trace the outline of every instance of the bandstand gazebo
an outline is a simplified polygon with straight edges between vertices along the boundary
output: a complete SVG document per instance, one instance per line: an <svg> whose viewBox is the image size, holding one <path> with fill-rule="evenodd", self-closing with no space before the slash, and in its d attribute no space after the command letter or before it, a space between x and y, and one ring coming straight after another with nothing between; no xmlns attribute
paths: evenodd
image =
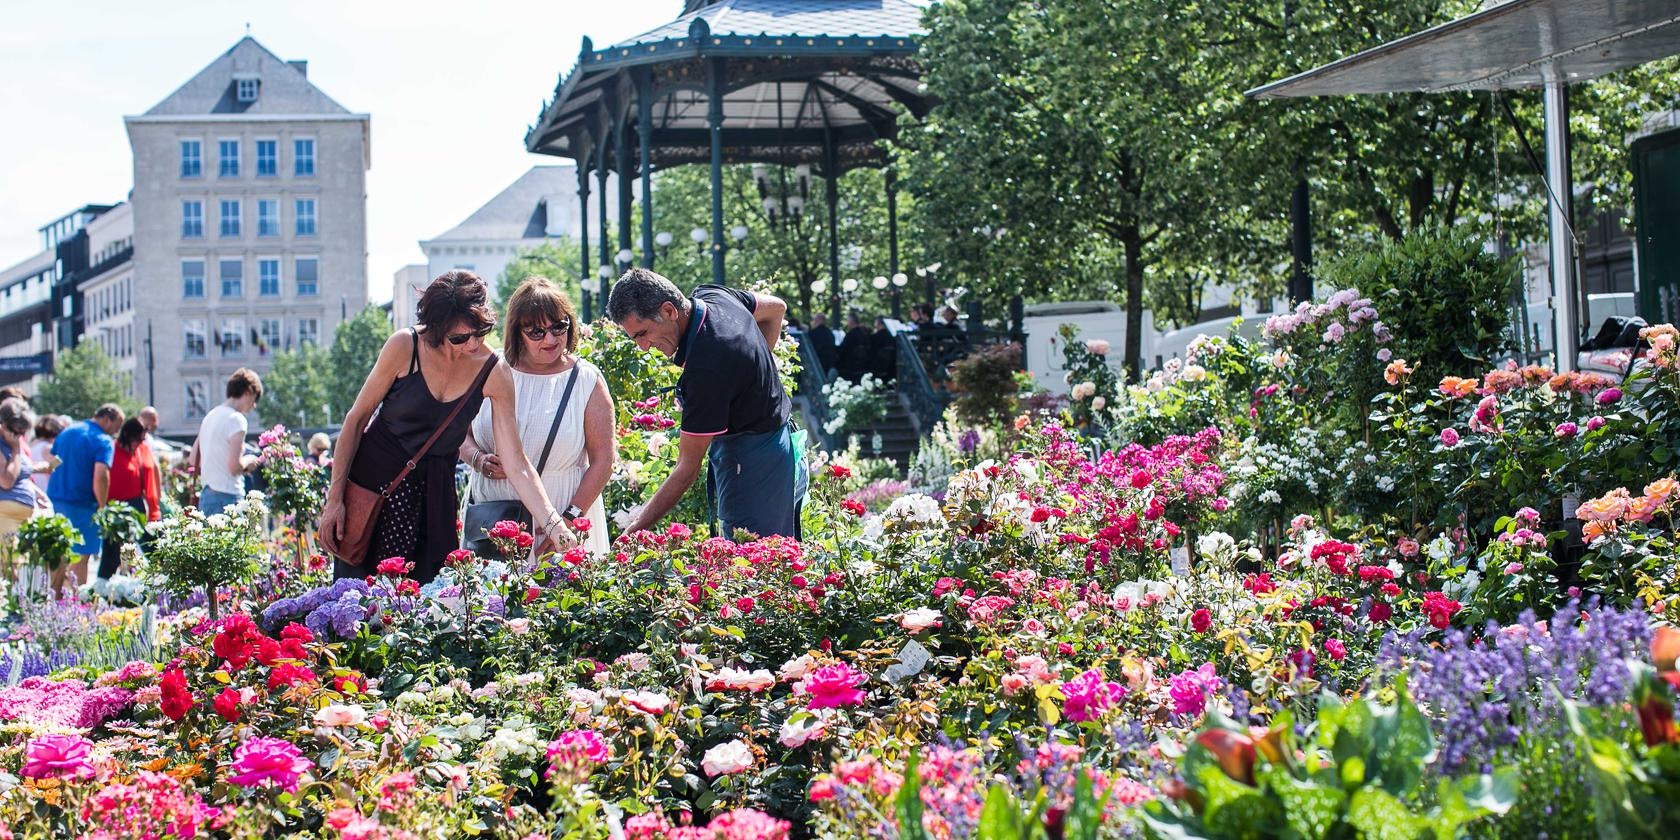
<svg viewBox="0 0 1680 840"><path fill-rule="evenodd" d="M884 141L894 138L900 111L923 117L931 104L921 89L921 68L915 60L922 10L906 0L686 0L681 17L605 49L596 49L586 36L576 66L564 76L525 140L528 151L576 160L578 170L583 271L603 267L601 293L608 291L608 277L636 262L632 236L633 181L641 181L640 264L652 268L659 243L655 242L652 173L662 168L703 163L711 167L710 243L713 282L724 283L725 221L723 215L722 168L725 163L755 163L778 167L778 181L824 179L831 289L837 306L840 266L836 219L837 178L857 167L886 167L891 161ZM618 248L609 244L606 193L608 172L618 173ZM895 190L890 167L886 172L891 271L898 274ZM590 172L597 180L597 259L591 259L589 214ZM790 211L802 211L802 193ZM767 200L766 212L779 210Z"/></svg>

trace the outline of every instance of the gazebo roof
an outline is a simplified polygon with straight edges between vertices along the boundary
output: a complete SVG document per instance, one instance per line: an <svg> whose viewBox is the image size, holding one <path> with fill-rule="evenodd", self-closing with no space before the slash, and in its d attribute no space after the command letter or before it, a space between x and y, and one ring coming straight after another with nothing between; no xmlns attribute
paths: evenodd
<svg viewBox="0 0 1680 840"><path fill-rule="evenodd" d="M877 141L894 135L900 109L920 117L931 104L921 88L921 69L915 59L922 9L904 0L690 0L680 18L599 51L586 37L577 65L565 76L526 139L528 151L575 159L586 158L615 130L637 131L639 77L645 74L652 106L652 165L656 168L709 161L706 84L708 60L718 59L723 78L723 147L729 162L821 163L824 131L832 133L839 170L880 164L885 156ZM613 143L606 143L609 166L617 168Z"/></svg>

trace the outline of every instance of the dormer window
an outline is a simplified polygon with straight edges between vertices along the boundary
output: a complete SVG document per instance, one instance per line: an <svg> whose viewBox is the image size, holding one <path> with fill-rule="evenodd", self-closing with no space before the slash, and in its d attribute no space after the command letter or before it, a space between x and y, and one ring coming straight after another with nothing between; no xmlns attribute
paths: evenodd
<svg viewBox="0 0 1680 840"><path fill-rule="evenodd" d="M242 77L235 80L236 94L236 100L240 103L254 103L257 99L259 87L259 79L255 77Z"/></svg>

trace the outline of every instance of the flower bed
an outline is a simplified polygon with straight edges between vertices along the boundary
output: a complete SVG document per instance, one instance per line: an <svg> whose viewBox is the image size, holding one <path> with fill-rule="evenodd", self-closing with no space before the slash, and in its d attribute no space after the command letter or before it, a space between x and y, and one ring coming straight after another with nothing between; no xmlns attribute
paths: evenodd
<svg viewBox="0 0 1680 840"><path fill-rule="evenodd" d="M621 540L602 557L575 550L527 566L460 557L424 590L404 578L401 558L369 566L367 579L331 583L324 565L281 538L225 573L189 563L181 593L215 590L217 614L192 601L157 618L156 653L133 663L74 664L0 691L1 765L18 782L0 786L0 818L19 836L629 837L634 838L1280 836L1567 836L1669 825L1676 788L1675 669L1675 486L1660 450L1678 412L1671 332L1652 332L1653 364L1613 387L1516 368L1448 382L1391 357L1368 416L1305 390L1307 354L1224 339L1200 344L1195 360L1099 405L1082 398L1088 427L1116 437L1100 448L1051 414L1027 415L996 429L942 432L945 476L935 494L903 493L839 461L816 465L803 542L778 537L738 544L679 525ZM1349 352L1376 352L1379 321L1356 294L1327 311ZM663 435L658 406L643 402L639 436Z"/></svg>

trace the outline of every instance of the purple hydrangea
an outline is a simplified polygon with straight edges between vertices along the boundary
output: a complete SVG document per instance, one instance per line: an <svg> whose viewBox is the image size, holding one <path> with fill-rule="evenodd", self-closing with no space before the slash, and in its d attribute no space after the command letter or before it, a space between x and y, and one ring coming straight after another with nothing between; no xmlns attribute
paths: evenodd
<svg viewBox="0 0 1680 840"><path fill-rule="evenodd" d="M262 624L271 630L302 617L304 625L317 634L325 635L329 633L345 639L355 637L362 623L377 609L370 599L377 594L363 579L345 578L326 586L319 587L294 598L281 599L268 606L262 613Z"/></svg>

